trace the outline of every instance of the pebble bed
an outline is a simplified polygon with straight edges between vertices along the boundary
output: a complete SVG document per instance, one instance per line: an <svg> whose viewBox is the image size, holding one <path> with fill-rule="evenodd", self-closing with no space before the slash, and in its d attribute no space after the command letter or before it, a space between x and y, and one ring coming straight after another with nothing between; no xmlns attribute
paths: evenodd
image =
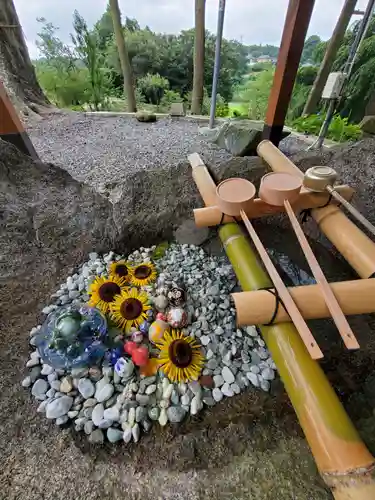
<svg viewBox="0 0 375 500"><path fill-rule="evenodd" d="M200 340L205 358L202 374L212 378L213 386L209 388L196 381L185 383L173 383L159 370L156 376L143 377L135 370L121 378L105 360L100 366L73 369L67 372L42 363L37 350L32 351L26 365L28 373L22 382L23 387L30 388L33 396L39 403L38 411L60 426L72 421L76 431L85 431L91 443L103 443L106 437L109 442L138 442L142 432L149 432L154 422L164 426L168 423L179 423L189 415L195 415L207 406L213 406L226 397L232 397L252 386L269 392L271 382L275 377L275 365L255 327L235 328L235 310L229 296L237 284L232 268L225 257L217 257L206 254L199 246L172 244L161 259L156 262L159 279L166 284L176 281L184 282L187 293L186 309L189 321L184 332ZM110 253L103 256L91 252L89 260L52 295L52 303L42 310L45 315L66 304L80 304L88 300L87 288L94 276L106 274L109 263L124 257ZM136 262L148 261L154 248L142 248L129 255L127 259ZM35 346L34 337L41 327L40 325L30 331L30 345ZM158 281L154 286L146 287L149 294L155 297Z"/></svg>
<svg viewBox="0 0 375 500"><path fill-rule="evenodd" d="M158 119L157 123L140 123L134 118L116 117L87 116L82 113L72 112L51 116L32 125L28 130L33 143L42 161L51 162L65 169L74 177L98 188L105 183L128 181L129 174L145 169L165 168L166 164L177 166L182 162L186 162L187 155L197 152L210 163L220 163L231 159L232 155L226 151L207 141L198 131L198 124L188 120Z"/></svg>

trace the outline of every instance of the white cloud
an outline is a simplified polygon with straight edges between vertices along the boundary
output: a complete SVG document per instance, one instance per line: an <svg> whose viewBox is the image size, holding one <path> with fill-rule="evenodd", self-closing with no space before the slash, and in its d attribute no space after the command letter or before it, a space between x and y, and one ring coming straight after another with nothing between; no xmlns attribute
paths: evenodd
<svg viewBox="0 0 375 500"><path fill-rule="evenodd" d="M279 44L286 14L288 0L227 0L224 37L241 40L245 43L264 43ZM43 17L60 28L59 35L64 42L70 42L69 34L72 30L72 14L76 8L91 26L97 21L106 8L107 0L64 0L60 2L48 0L14 0L25 33L31 56L35 57L37 53L35 42L40 27L35 18ZM135 17L142 26L148 25L154 31L175 33L193 26L194 22L194 0L120 0L120 6L123 16ZM331 34L345 0L317 0L310 26L309 34L317 34L326 40ZM206 20L207 28L211 31L216 31L218 0L207 0L207 11ZM364 8L367 0L359 0L357 8Z"/></svg>

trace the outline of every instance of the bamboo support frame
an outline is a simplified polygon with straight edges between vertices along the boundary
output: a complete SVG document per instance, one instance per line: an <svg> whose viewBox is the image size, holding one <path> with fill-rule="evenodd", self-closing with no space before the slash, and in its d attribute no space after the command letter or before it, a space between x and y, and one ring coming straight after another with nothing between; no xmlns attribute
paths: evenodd
<svg viewBox="0 0 375 500"><path fill-rule="evenodd" d="M275 362L288 394L294 407L300 423L322 476L337 500L373 500L375 496L375 482L372 474L374 469L374 459L365 446L320 367L317 362L311 359L293 323L282 323L267 327L261 326L261 332ZM219 235L243 290L248 291L273 286L258 260L250 244L236 223L229 223L219 229ZM214 183L207 170L201 171L198 180L195 169L200 167L193 167L193 175L205 203L209 204L206 200L213 199L215 191L212 187Z"/></svg>
<svg viewBox="0 0 375 500"><path fill-rule="evenodd" d="M375 278L331 283L329 284L338 301L341 308L345 315L352 315L365 314L375 312ZM265 290L255 290L257 291L233 293L232 296L235 305L237 322L238 326L268 323L272 317L274 313L276 305L274 295ZM329 310L321 293L318 285L315 284L288 288L289 292L305 320L316 319L329 318L330 314ZM276 316L273 323L289 322L290 318L286 310L280 305Z"/></svg>
<svg viewBox="0 0 375 500"><path fill-rule="evenodd" d="M361 278L370 278L375 272L375 243L369 238L352 222L347 217L339 208L333 205L322 208L312 209L312 215L320 229L348 262ZM275 172L287 172L303 178L303 174L293 162L289 159L269 141L265 140L259 144L257 150L258 154L270 167Z"/></svg>
<svg viewBox="0 0 375 500"><path fill-rule="evenodd" d="M224 214L224 218L221 211L216 205L216 199L214 206L208 206L204 208L194 209L194 216L196 227L205 227L216 226L222 223L225 224L233 221L233 217ZM325 206L329 200L329 193L314 193L303 188L299 197L293 204L294 210L302 210ZM284 206L274 206L268 204L259 198L255 199L251 210L246 211L246 215L251 219L284 212L285 212ZM346 185L342 185L335 188L346 200L350 201L354 193L354 189ZM336 201L332 200L331 203L335 205Z"/></svg>

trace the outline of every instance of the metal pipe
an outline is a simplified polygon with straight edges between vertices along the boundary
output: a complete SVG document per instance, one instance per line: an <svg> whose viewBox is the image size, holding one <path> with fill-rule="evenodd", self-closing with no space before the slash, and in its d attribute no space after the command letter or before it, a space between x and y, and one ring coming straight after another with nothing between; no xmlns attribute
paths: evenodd
<svg viewBox="0 0 375 500"><path fill-rule="evenodd" d="M221 54L221 48L222 42L224 21L226 0L220 0L219 4L218 19L217 31L215 53L215 58L213 78L212 88L211 103L210 113L209 128L213 128L215 123L217 92L218 82L220 70Z"/></svg>

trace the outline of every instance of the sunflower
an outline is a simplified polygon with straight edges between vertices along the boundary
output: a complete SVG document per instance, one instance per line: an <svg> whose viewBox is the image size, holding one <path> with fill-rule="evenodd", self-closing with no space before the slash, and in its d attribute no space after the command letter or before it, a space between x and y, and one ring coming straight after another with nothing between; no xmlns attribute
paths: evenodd
<svg viewBox="0 0 375 500"><path fill-rule="evenodd" d="M110 267L109 268L110 275L119 277L120 278L124 279L128 282L130 282L132 277L132 268L128 261L122 260L119 261L111 263Z"/></svg>
<svg viewBox="0 0 375 500"><path fill-rule="evenodd" d="M89 287L88 293L90 297L88 304L89 306L97 308L104 313L108 312L110 308L110 304L114 301L114 297L119 294L124 290L125 284L125 280L121 278L115 276L111 276L107 278L103 277L97 276L94 281Z"/></svg>
<svg viewBox="0 0 375 500"><path fill-rule="evenodd" d="M132 284L139 287L150 284L151 282L155 281L157 275L155 266L151 263L145 262L135 266L133 269L132 278Z"/></svg>
<svg viewBox="0 0 375 500"><path fill-rule="evenodd" d="M122 293L116 297L110 308L111 312L111 317L118 327L122 328L125 332L129 333L131 328L134 327L138 328L141 323L147 319L146 311L150 309L147 293L139 291L135 288L132 289L120 292Z"/></svg>
<svg viewBox="0 0 375 500"><path fill-rule="evenodd" d="M171 332L167 331L157 345L160 350L159 358L160 368L168 377L172 382L185 382L198 379L200 373L203 367L204 359L200 350L200 346L193 337L186 336L181 332L177 330L171 330Z"/></svg>

